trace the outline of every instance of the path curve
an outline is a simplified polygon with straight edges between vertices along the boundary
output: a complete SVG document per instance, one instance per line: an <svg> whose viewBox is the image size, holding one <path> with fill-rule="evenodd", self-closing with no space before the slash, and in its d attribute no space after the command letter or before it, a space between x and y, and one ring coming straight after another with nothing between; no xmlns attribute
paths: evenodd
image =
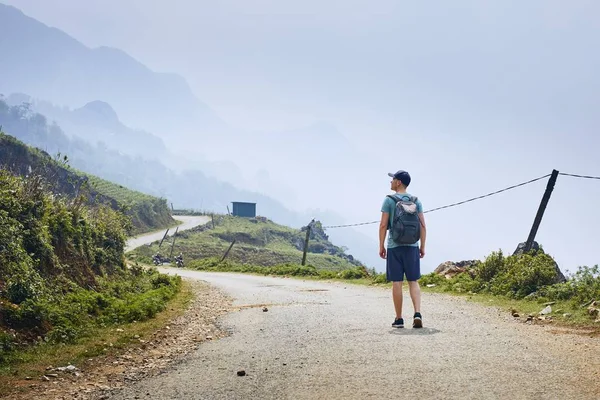
<svg viewBox="0 0 600 400"><path fill-rule="evenodd" d="M197 351L162 375L135 383L110 398L118 399L153 398L166 399L387 399L411 398L448 399L600 399L600 339L571 333L553 333L553 326L534 326L516 322L508 313L443 294L423 294L424 329L391 329L393 314L390 290L339 283L255 276L229 273L212 273L160 267L162 272L205 281L223 290L235 299L232 312L219 319L219 325L230 333L229 337L202 344ZM237 376L238 370L245 370L247 376Z"/></svg>
<svg viewBox="0 0 600 400"><path fill-rule="evenodd" d="M128 239L125 248L125 253L146 244L161 240L166 230L166 228L159 231L152 232ZM175 221L176 220L182 221L182 224L178 225L179 229L178 230L179 232L193 228L197 226L207 224L210 220L210 216L174 216ZM172 236L177 228L175 227L169 229L168 237Z"/></svg>

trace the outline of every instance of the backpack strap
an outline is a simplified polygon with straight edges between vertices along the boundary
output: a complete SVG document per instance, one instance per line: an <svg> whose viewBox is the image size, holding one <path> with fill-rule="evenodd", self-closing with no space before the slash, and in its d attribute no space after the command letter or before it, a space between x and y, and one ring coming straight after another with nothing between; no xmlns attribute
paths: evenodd
<svg viewBox="0 0 600 400"><path fill-rule="evenodd" d="M410 201L416 203L416 202L418 199L417 197L413 196L411 196L403 195L399 198L393 195L387 195L387 197L391 198L397 204L400 200L401 202L403 198L408 197Z"/></svg>
<svg viewBox="0 0 600 400"><path fill-rule="evenodd" d="M388 195L385 197L388 197L394 201L395 203L396 204L401 200L396 197L392 195Z"/></svg>

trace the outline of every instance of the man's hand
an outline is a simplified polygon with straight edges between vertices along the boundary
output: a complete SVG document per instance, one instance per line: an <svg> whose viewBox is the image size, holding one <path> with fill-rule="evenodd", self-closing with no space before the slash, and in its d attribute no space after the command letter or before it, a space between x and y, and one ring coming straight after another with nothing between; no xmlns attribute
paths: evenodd
<svg viewBox="0 0 600 400"><path fill-rule="evenodd" d="M420 257L420 258L424 258L425 254L425 249L426 248L422 247L419 249Z"/></svg>
<svg viewBox="0 0 600 400"><path fill-rule="evenodd" d="M382 259L386 259L386 249L384 247L380 247L379 254L379 255Z"/></svg>

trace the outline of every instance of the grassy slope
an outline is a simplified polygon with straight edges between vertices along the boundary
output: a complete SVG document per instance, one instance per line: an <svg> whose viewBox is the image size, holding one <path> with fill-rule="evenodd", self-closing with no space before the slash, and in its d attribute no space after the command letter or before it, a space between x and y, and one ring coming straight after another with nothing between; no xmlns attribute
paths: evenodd
<svg viewBox="0 0 600 400"><path fill-rule="evenodd" d="M211 224L178 234L173 253L177 254L181 251L184 255L186 263L196 260L212 257L221 257L225 253L232 241L236 238L236 242L228 256L228 260L237 263L265 266L272 266L289 263L300 264L302 259L302 251L305 234L297 230L268 221L264 222L259 220L222 216L217 218L217 225L213 230ZM359 263L342 257L324 253L309 252L326 249L340 250L327 241L319 238L314 238L310 241L307 263L320 269L331 270L342 270L356 267ZM149 263L152 255L158 251L158 242L148 246L144 246L132 252L132 258ZM170 243L164 242L161 248L161 254L168 256L170 251Z"/></svg>
<svg viewBox="0 0 600 400"><path fill-rule="evenodd" d="M165 200L127 188L123 186L100 178L89 174L85 174L88 178L91 186L100 193L115 200L120 204L128 208L127 214L131 216L134 229L132 234L137 235L159 229L174 226L178 223L172 217Z"/></svg>
<svg viewBox="0 0 600 400"><path fill-rule="evenodd" d="M56 191L69 196L74 196L78 189L87 178L91 191L90 195L98 201L110 204L114 209L117 205L127 208L126 214L131 217L134 235L166 227L174 226L176 222L171 215L165 200L161 199L126 188L122 186L79 171L53 159L46 153L36 148L26 145L12 136L0 132L0 167L8 166L13 173L24 176L32 172L41 174L53 185Z"/></svg>

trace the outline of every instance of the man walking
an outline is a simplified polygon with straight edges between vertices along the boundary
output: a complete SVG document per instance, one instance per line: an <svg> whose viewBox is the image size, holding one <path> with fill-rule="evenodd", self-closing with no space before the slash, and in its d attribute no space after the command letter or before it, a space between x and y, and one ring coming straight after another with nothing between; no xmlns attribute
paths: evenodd
<svg viewBox="0 0 600 400"><path fill-rule="evenodd" d="M426 228L422 204L417 198L407 193L407 188L411 182L411 178L408 172L402 170L387 174L392 177L391 190L396 193L385 198L381 210L382 214L379 229L379 254L381 258L386 259L386 272L387 280L393 282L392 294L396 315L394 322L392 326L398 328L404 328L404 321L402 313L403 296L402 289L405 274L408 282L410 295L414 307L413 328L422 328L422 317L420 312L421 292L418 280L421 276L420 271L420 258L425 257ZM387 252L384 245L387 231L389 231L387 246Z"/></svg>

